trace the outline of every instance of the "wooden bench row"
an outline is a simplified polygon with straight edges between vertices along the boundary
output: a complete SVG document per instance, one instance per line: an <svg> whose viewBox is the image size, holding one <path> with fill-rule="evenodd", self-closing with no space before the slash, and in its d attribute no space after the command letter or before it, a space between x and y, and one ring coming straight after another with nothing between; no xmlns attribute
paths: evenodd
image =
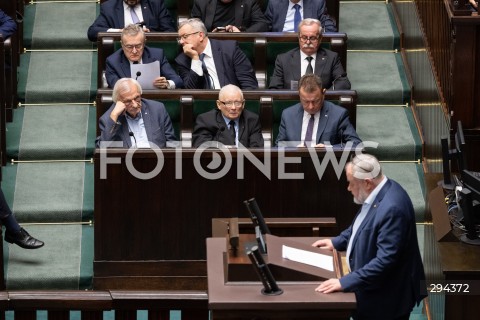
<svg viewBox="0 0 480 320"><path fill-rule="evenodd" d="M252 33L209 33L209 37L213 39L226 40L234 40L238 41L240 47L245 53L255 70L260 89L264 89L268 88L269 77L272 75L277 55L298 47L298 35L295 33L272 32ZM108 87L105 77L106 59L117 50L121 48L120 39L122 33L100 32L97 39L98 55L97 84L98 88L104 88ZM175 58L181 51L181 47L177 41L178 34L173 32L165 33L146 33L147 46L154 47L159 47L163 49L167 59L174 68L175 66ZM347 35L344 33L324 33L322 40L322 47L332 50L338 54L345 70L347 65Z"/></svg>
<svg viewBox="0 0 480 320"><path fill-rule="evenodd" d="M104 311L115 310L115 319L125 320L136 319L137 310L148 310L149 319L169 319L170 310L181 310L183 319L189 320L208 319L208 294L204 291L87 291L70 291L6 291L0 292L0 319L5 319L4 310L14 310L16 320L37 320L37 310L48 310L48 319L65 320L70 320L70 310L81 311L83 320L99 320L104 319Z"/></svg>
<svg viewBox="0 0 480 320"><path fill-rule="evenodd" d="M210 110L216 107L215 101L218 99L218 90L144 90L142 96L143 98L160 101L164 103L172 120L176 135L182 142L182 146L187 147L191 147L191 140L195 118L199 114ZM283 109L299 102L298 92L289 90L244 90L243 94L246 101L245 108L259 114L266 146L274 145L274 142L277 135ZM356 91L350 90L337 90L333 91L326 91L325 99L332 101L348 110L350 119L354 127L356 126L356 115L357 95ZM112 105L112 89L99 89L97 92L97 120ZM99 129L97 125L97 135Z"/></svg>

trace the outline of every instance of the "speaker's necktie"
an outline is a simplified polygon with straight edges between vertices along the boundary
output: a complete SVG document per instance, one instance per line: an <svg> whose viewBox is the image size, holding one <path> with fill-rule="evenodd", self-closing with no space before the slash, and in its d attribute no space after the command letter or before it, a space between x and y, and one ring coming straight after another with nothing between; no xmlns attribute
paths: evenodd
<svg viewBox="0 0 480 320"><path fill-rule="evenodd" d="M235 125L235 121L233 120L232 119L229 123L229 130L231 138L233 142L232 145L236 145L236 136Z"/></svg>
<svg viewBox="0 0 480 320"><path fill-rule="evenodd" d="M305 58L308 60L308 63L305 74L313 74L313 68L311 62L313 59L314 58L310 56Z"/></svg>
<svg viewBox="0 0 480 320"><path fill-rule="evenodd" d="M210 76L207 69L206 65L204 61L205 53L201 53L199 57L202 62L202 68L204 75L206 86L205 84L205 89L212 89L212 84L210 78Z"/></svg>
<svg viewBox="0 0 480 320"><path fill-rule="evenodd" d="M134 9L134 7L130 7L130 12L132 20L133 23L135 24L140 22L140 21Z"/></svg>
<svg viewBox="0 0 480 320"><path fill-rule="evenodd" d="M302 19L300 11L301 6L297 4L296 3L293 7L294 10L295 8L294 19L294 31L297 32L298 32L298 26Z"/></svg>
<svg viewBox="0 0 480 320"><path fill-rule="evenodd" d="M311 117L309 120L305 136L304 143L305 147L309 147L311 143L313 134L314 121L315 121L314 115L311 115Z"/></svg>

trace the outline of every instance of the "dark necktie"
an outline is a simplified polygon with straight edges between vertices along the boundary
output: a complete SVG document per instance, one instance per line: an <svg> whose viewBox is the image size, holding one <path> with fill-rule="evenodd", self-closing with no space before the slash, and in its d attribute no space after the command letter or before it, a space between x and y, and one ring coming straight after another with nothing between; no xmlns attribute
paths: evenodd
<svg viewBox="0 0 480 320"><path fill-rule="evenodd" d="M132 20L133 23L135 24L140 22L138 17L134 9L134 7L130 7L130 12Z"/></svg>
<svg viewBox="0 0 480 320"><path fill-rule="evenodd" d="M310 56L305 58L308 60L308 63L305 74L313 74L313 68L311 62L313 59L314 58Z"/></svg>
<svg viewBox="0 0 480 320"><path fill-rule="evenodd" d="M315 118L314 120L314 115L311 115L311 117L309 120L306 133L305 135L304 144L307 147L309 147L312 140L314 124Z"/></svg>
<svg viewBox="0 0 480 320"><path fill-rule="evenodd" d="M230 137L232 138L233 144L231 145L236 145L236 136L235 125L235 121L233 120L232 119L229 123L229 129Z"/></svg>
<svg viewBox="0 0 480 320"><path fill-rule="evenodd" d="M199 57L202 62L202 69L204 74L205 82L205 89L212 89L212 84L210 80L210 76L207 69L206 65L204 61L205 53L201 53Z"/></svg>
<svg viewBox="0 0 480 320"><path fill-rule="evenodd" d="M295 9L294 20L294 31L297 32L298 32L298 26L302 19L301 17L300 8L301 8L300 5L296 4L292 7Z"/></svg>

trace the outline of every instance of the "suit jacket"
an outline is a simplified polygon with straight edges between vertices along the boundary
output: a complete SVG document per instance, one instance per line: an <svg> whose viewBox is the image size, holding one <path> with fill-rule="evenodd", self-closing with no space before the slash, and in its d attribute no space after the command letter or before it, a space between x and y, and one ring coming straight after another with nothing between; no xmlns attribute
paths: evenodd
<svg viewBox="0 0 480 320"><path fill-rule="evenodd" d="M357 230L352 247L349 261L352 272L341 278L340 282L344 291L355 292L357 300L357 319L394 319L409 314L415 304L420 302L425 296L420 293L420 287L424 287L426 292L425 283L421 283L425 276L418 245L413 205L405 190L396 182L389 179L382 188L372 204L365 218ZM331 241L337 250L346 250L352 230L352 225Z"/></svg>
<svg viewBox="0 0 480 320"><path fill-rule="evenodd" d="M345 72L337 53L320 47L316 55L314 73L320 77L324 88L332 88L332 83L335 79L335 89L340 90L349 90L351 85L347 77L341 77ZM284 53L278 55L275 62L275 67L270 82L269 89L290 89L292 80L299 82L301 75L300 48L296 48Z"/></svg>
<svg viewBox="0 0 480 320"><path fill-rule="evenodd" d="M239 47L237 42L232 40L222 40L208 39L211 45L213 58L221 87L229 84L233 84L243 89L258 89L258 84L253 67L247 57ZM206 85L205 77L200 76L191 69L191 59L182 52L175 59L178 71L186 89L204 89Z"/></svg>
<svg viewBox="0 0 480 320"><path fill-rule="evenodd" d="M141 111L144 122L146 133L149 141L157 146L161 148L166 147L166 141L177 141L174 132L170 117L167 112L163 103L151 100L142 99L142 106ZM122 115L118 118L116 124L110 117L110 115L115 106L115 103L99 118L99 127L101 131L101 135L96 140L97 147L100 147L100 141L122 141L124 149L132 146L131 139L129 134L130 130L125 115Z"/></svg>
<svg viewBox="0 0 480 320"><path fill-rule="evenodd" d="M324 32L336 32L337 30L335 22L328 14L325 0L303 0L304 7L303 10L303 19L308 18L312 18L317 19L321 22ZM284 26L288 8L289 0L269 0L265 15L271 26L271 32L282 32Z"/></svg>
<svg viewBox="0 0 480 320"><path fill-rule="evenodd" d="M98 32L106 32L109 28L122 29L124 26L124 13L123 0L109 0L101 4L100 10L100 14L89 28L87 33L90 41L96 41ZM174 22L169 12L166 8L163 0L141 0L142 13L145 25L151 31L168 32L175 32L176 30Z"/></svg>
<svg viewBox="0 0 480 320"><path fill-rule="evenodd" d="M0 11L0 34L2 34L4 40L8 38L14 34L17 28L16 22L8 15L6 14L1 10Z"/></svg>
<svg viewBox="0 0 480 320"><path fill-rule="evenodd" d="M106 63L106 78L109 86L111 89L120 78L131 77L130 63L121 48L107 58ZM176 88L183 88L183 82L179 75L177 74L169 63L164 54L163 49L157 48L151 48L145 47L142 57L142 63L147 64L156 61L160 61L160 74L175 83Z"/></svg>
<svg viewBox="0 0 480 320"><path fill-rule="evenodd" d="M349 119L347 110L328 101L324 101L323 107L321 108L317 133L316 134L316 143L323 143L327 142L334 146L338 146L349 141L355 146L361 141ZM292 146L297 146L301 140L302 123L304 110L300 102L296 105L286 108L282 113L279 131L276 141L277 146L281 142L286 142L287 145L291 145L287 142L292 142Z"/></svg>
<svg viewBox="0 0 480 320"><path fill-rule="evenodd" d="M220 110L214 109L197 116L192 138L192 147L198 147L203 143L207 141L218 141L226 145L232 145L231 139L227 136L229 133L224 119ZM244 147L263 147L264 143L259 118L257 114L244 109L239 119L238 140Z"/></svg>
<svg viewBox="0 0 480 320"><path fill-rule="evenodd" d="M264 32L269 31L268 21L266 19L256 0L233 0L235 7L235 20L234 25L242 31L251 32ZM203 21L207 29L210 31L219 26L213 24L216 10L217 0L195 0L192 8L191 15L192 18L198 18Z"/></svg>

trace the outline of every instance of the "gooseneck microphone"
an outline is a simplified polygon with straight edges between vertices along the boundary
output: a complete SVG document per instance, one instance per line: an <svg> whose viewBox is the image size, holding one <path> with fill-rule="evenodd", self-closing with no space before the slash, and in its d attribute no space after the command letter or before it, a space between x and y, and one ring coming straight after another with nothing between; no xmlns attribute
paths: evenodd
<svg viewBox="0 0 480 320"><path fill-rule="evenodd" d="M131 138L132 136L135 142L135 146L137 146L137 143L136 138L133 132L131 131L129 131L129 135Z"/></svg>
<svg viewBox="0 0 480 320"><path fill-rule="evenodd" d="M338 79L343 78L347 76L347 73L343 72L345 73L343 73L332 81L332 90L335 90L335 83Z"/></svg>
<svg viewBox="0 0 480 320"><path fill-rule="evenodd" d="M141 72L139 71L136 72L136 76L135 80L137 80L140 75L141 77Z"/></svg>

